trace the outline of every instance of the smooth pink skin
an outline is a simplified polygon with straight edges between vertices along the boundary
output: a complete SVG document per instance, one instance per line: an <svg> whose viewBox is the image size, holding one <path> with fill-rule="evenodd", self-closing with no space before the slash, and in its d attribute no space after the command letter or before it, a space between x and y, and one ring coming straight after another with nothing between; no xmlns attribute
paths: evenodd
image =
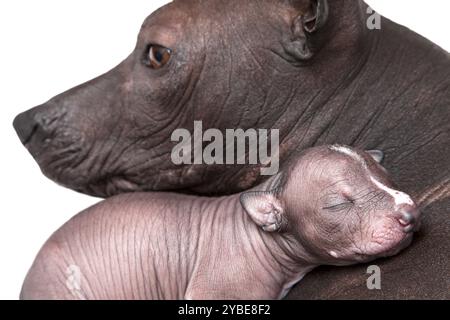
<svg viewBox="0 0 450 320"><path fill-rule="evenodd" d="M76 216L53 235L38 255L25 281L21 298L26 299L278 299L284 297L292 286L318 265L345 265L370 261L379 257L394 255L411 243L413 229L405 230L406 207L397 208L394 199L371 182L371 176L389 185L386 172L371 158L362 152L354 151L360 158L355 158L325 146L308 150L266 183L246 193L220 198L208 198L166 193L139 193L116 196L97 205ZM355 199L353 204L324 209L344 195ZM80 277L77 285L70 284L70 268L74 266L80 270ZM413 206L407 210L413 213L417 223L419 215ZM416 226L411 220L408 225Z"/></svg>

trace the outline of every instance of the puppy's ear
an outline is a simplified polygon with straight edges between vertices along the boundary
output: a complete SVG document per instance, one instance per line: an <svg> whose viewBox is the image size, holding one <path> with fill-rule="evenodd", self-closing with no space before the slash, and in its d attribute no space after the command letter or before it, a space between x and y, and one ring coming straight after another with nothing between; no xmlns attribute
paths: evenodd
<svg viewBox="0 0 450 320"><path fill-rule="evenodd" d="M240 198L241 203L246 212L257 225L267 232L276 232L281 230L285 218L283 205L274 191L250 191L242 194Z"/></svg>
<svg viewBox="0 0 450 320"><path fill-rule="evenodd" d="M313 32L314 33L324 26L328 18L328 0L290 0L291 5L295 8L298 8L298 15L294 17L291 27L291 33L290 37L286 37L283 42L285 50L289 55L299 60L308 60L312 58L314 53L313 52L311 42Z"/></svg>
<svg viewBox="0 0 450 320"><path fill-rule="evenodd" d="M383 162L384 158L384 152L383 152L379 150L369 150L365 152L367 153L377 162L381 164Z"/></svg>

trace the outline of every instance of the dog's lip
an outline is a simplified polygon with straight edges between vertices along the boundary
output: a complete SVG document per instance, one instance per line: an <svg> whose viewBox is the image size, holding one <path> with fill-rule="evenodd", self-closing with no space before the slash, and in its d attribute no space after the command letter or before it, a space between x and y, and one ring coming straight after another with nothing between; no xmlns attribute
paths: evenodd
<svg viewBox="0 0 450 320"><path fill-rule="evenodd" d="M385 255L382 256L389 257L395 255L396 255L409 246L413 239L413 233L408 233L401 241L392 248L391 249L386 251Z"/></svg>
<svg viewBox="0 0 450 320"><path fill-rule="evenodd" d="M46 145L44 144L37 143L35 138L35 134L33 134L33 135L29 137L27 141L23 143L24 146L36 161L39 165L41 162L41 157L45 154L46 150Z"/></svg>
<svg viewBox="0 0 450 320"><path fill-rule="evenodd" d="M372 240L376 245L371 249L361 253L366 256L375 258L380 257L388 257L393 256L397 254L406 248L411 242L413 238L414 232L417 224L411 224L405 227L397 221L396 225L392 225L392 231L391 235L388 239L381 237L380 239L376 238L372 239Z"/></svg>

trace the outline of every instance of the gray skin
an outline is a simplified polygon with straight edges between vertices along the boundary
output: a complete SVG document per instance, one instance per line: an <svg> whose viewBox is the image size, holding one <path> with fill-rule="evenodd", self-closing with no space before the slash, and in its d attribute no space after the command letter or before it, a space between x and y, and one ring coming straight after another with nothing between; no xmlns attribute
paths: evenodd
<svg viewBox="0 0 450 320"><path fill-rule="evenodd" d="M367 154L338 146L324 146L308 150L287 165L281 173L254 189L241 194L218 198L211 198L165 193L138 193L116 196L97 205L76 216L53 235L40 252L25 281L22 292L22 299L278 299L284 297L295 283L299 282L308 272L320 265L344 266L394 255L409 245L420 223L420 214L416 206L405 194L398 192L404 201L395 200L395 196L373 183L373 179L386 186L392 186L385 170ZM79 276L69 278L75 265Z"/></svg>
<svg viewBox="0 0 450 320"><path fill-rule="evenodd" d="M450 279L448 275L450 186L449 149L450 123L450 59L448 53L409 30L383 18L381 31L366 29L366 4L358 0L325 1L321 0L226 0L184 0L174 2L153 13L144 23L134 52L115 69L98 78L56 97L44 104L18 116L14 123L19 136L47 176L65 186L84 193L104 197L132 191L174 191L204 195L222 195L243 191L264 181L257 166L175 166L169 159L174 144L169 139L175 128L192 129L194 120L202 120L204 128L273 128L280 129L280 157L283 164L293 152L318 145L341 143L364 149L380 149L386 153L385 165L401 189L416 197L426 216L418 244L404 255L383 264L385 281L381 290L369 291L361 284L366 272L360 267L332 272L313 272L303 283L309 290L293 291L292 298L450 298ZM173 50L170 59L158 69L149 67L149 47L153 43Z"/></svg>

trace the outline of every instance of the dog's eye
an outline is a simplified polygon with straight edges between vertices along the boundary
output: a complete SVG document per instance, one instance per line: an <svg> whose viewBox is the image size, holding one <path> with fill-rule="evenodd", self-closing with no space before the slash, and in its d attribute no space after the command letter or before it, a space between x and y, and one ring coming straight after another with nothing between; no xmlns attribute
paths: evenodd
<svg viewBox="0 0 450 320"><path fill-rule="evenodd" d="M342 211L350 208L355 204L354 200L349 198L345 196L341 196L337 197L333 197L324 202L322 209L334 212Z"/></svg>
<svg viewBox="0 0 450 320"><path fill-rule="evenodd" d="M331 211L333 212L337 212L345 210L350 208L353 204L354 203L349 202L345 202L343 203L332 205L327 205L322 208L325 210Z"/></svg>
<svg viewBox="0 0 450 320"><path fill-rule="evenodd" d="M145 60L146 63L150 68L155 69L159 69L166 65L169 61L171 57L172 53L172 50L158 45L150 45L148 48L147 56Z"/></svg>

